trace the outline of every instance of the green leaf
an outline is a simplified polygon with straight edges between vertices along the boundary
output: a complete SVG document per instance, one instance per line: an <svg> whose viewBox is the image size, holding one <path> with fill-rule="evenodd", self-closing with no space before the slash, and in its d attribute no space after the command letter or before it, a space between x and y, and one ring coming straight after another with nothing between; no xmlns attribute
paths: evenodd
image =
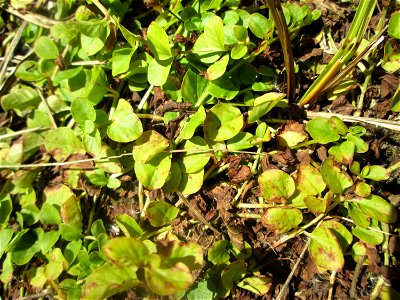
<svg viewBox="0 0 400 300"><path fill-rule="evenodd" d="M229 61L229 55L223 55L219 60L215 62L209 67L204 75L204 77L208 80L214 80L221 77L225 72Z"/></svg>
<svg viewBox="0 0 400 300"><path fill-rule="evenodd" d="M159 267L157 268L145 268L145 280L148 288L159 295L172 295L178 292L187 290L193 282L193 278L189 269L184 263L178 263L173 266L166 268Z"/></svg>
<svg viewBox="0 0 400 300"><path fill-rule="evenodd" d="M121 32L124 37L131 46L132 47L134 48L137 47L137 42L141 41L141 37L140 35L136 35L134 34L130 31L120 24L118 24L118 30L119 28Z"/></svg>
<svg viewBox="0 0 400 300"><path fill-rule="evenodd" d="M354 222L354 224L363 228L365 228L369 227L371 222L371 218L362 211L358 204L359 203L350 203L348 208L349 214L351 218Z"/></svg>
<svg viewBox="0 0 400 300"><path fill-rule="evenodd" d="M45 76L41 73L39 64L35 61L28 60L23 62L18 66L18 67L15 73L16 77L22 80L27 81L37 82L43 80Z"/></svg>
<svg viewBox="0 0 400 300"><path fill-rule="evenodd" d="M351 249L351 254L355 262L357 263L360 257L360 256L364 256L365 258L363 262L363 265L370 265L370 262L368 258L367 259L368 247L362 242L358 242L354 243Z"/></svg>
<svg viewBox="0 0 400 300"><path fill-rule="evenodd" d="M40 222L46 225L50 225L53 224L60 225L62 222L60 214L56 207L48 203L43 203L43 204L40 211Z"/></svg>
<svg viewBox="0 0 400 300"><path fill-rule="evenodd" d="M135 146L133 152L133 157L136 162L143 163L147 162L158 154L169 147L169 141L160 134L154 130L150 130L143 133L135 142Z"/></svg>
<svg viewBox="0 0 400 300"><path fill-rule="evenodd" d="M183 147L183 150L188 150L182 155L181 160L180 169L186 173L195 173L204 168L204 167L208 162L210 158L210 153L205 152L203 153L197 153L198 151L209 150L210 148L205 140L198 136L193 136L190 140L186 141Z"/></svg>
<svg viewBox="0 0 400 300"><path fill-rule="evenodd" d="M146 210L146 216L147 216L149 220L151 225L155 227L160 227L171 223L177 216L179 212L178 208L163 201L154 201L156 202L151 202L148 206Z"/></svg>
<svg viewBox="0 0 400 300"><path fill-rule="evenodd" d="M230 258L229 251L230 242L227 240L222 240L215 242L213 246L208 250L208 260L214 264L224 264L228 262Z"/></svg>
<svg viewBox="0 0 400 300"><path fill-rule="evenodd" d="M127 267L120 266L112 264L106 264L94 270L87 278L82 291L81 299L85 300L100 299L104 299L108 298L113 295L124 291L137 286L140 282L137 278L136 274L137 268L133 266Z"/></svg>
<svg viewBox="0 0 400 300"><path fill-rule="evenodd" d="M146 259L151 253L146 244L139 240L133 238L123 237L118 237L110 240L104 245L103 250L104 254L112 261L116 264L120 266L129 266L140 265L144 263Z"/></svg>
<svg viewBox="0 0 400 300"><path fill-rule="evenodd" d="M80 67L67 69L66 70L58 71L53 81L54 86L58 86L61 81L66 80L73 78L79 74L83 69L83 68L81 65Z"/></svg>
<svg viewBox="0 0 400 300"><path fill-rule="evenodd" d="M168 40L168 36L162 27L153 21L148 28L147 33L147 37L148 45L155 58L159 60L167 60L172 57L171 48Z"/></svg>
<svg viewBox="0 0 400 300"><path fill-rule="evenodd" d="M276 234L281 234L285 233L298 226L303 220L303 216L300 210L296 208L272 207L265 210L261 218L261 222L263 226L267 228L268 231L272 231Z"/></svg>
<svg viewBox="0 0 400 300"><path fill-rule="evenodd" d="M181 175L181 180L179 186L179 190L183 193L181 194L188 195L193 194L197 192L201 189L203 182L204 173L204 169L201 169L201 170L195 173L190 174L182 172Z"/></svg>
<svg viewBox="0 0 400 300"><path fill-rule="evenodd" d="M309 210L316 213L321 213L325 212L329 204L329 203L326 198L327 197L321 198L313 196L307 196L303 200Z"/></svg>
<svg viewBox="0 0 400 300"><path fill-rule="evenodd" d="M0 197L0 226L2 229L4 225L6 225L10 217L12 211L13 205L12 207L12 202L11 198L9 194L1 194ZM1 256L1 250L0 252L0 258ZM1 245L0 247L1 249Z"/></svg>
<svg viewBox="0 0 400 300"><path fill-rule="evenodd" d="M294 194L295 190L295 183L292 177L286 173L278 169L269 169L264 172L259 176L258 180L261 190L263 196L266 201L270 203L275 202L281 203L282 202L286 202L290 196Z"/></svg>
<svg viewBox="0 0 400 300"><path fill-rule="evenodd" d="M348 128L340 118L336 116L331 116L333 117L329 118L329 123L335 132L343 136L344 135L349 131Z"/></svg>
<svg viewBox="0 0 400 300"><path fill-rule="evenodd" d="M399 26L400 22L400 12L398 11L391 15L388 26L388 33L391 37L399 40L400 38L400 30Z"/></svg>
<svg viewBox="0 0 400 300"><path fill-rule="evenodd" d="M367 183L363 182L358 182L356 185L355 190L355 194L362 197L366 197L370 195L371 193L371 188Z"/></svg>
<svg viewBox="0 0 400 300"><path fill-rule="evenodd" d="M254 146L253 143L254 137L251 133L245 132L239 132L237 135L230 139L226 142L227 149L231 151L238 151L250 148Z"/></svg>
<svg viewBox="0 0 400 300"><path fill-rule="evenodd" d="M187 295L187 299L189 300L208 299L216 299L216 295L208 286L208 284L207 280L202 279L204 280L199 281L197 280L191 288Z"/></svg>
<svg viewBox="0 0 400 300"><path fill-rule="evenodd" d="M237 13L236 12L232 10L227 10L223 15L223 20L224 24L235 24L239 21L239 17Z"/></svg>
<svg viewBox="0 0 400 300"><path fill-rule="evenodd" d="M239 41L242 42L246 42L246 41L248 37L248 33L246 28L242 26L234 26L233 30L235 38Z"/></svg>
<svg viewBox="0 0 400 300"><path fill-rule="evenodd" d="M95 238L97 238L102 234L107 234L107 232L104 225L103 221L100 219L98 219L93 222L91 228L90 226L90 230L92 234Z"/></svg>
<svg viewBox="0 0 400 300"><path fill-rule="evenodd" d="M224 42L224 36L223 23L221 18L217 16L213 15L207 21L204 28L204 33L201 34L196 41L193 47L192 52L199 55L200 59L203 63L212 63L219 59L221 53L225 51Z"/></svg>
<svg viewBox="0 0 400 300"><path fill-rule="evenodd" d="M231 51L231 58L237 60L243 57L247 54L248 49L247 45L242 44L238 44L233 47Z"/></svg>
<svg viewBox="0 0 400 300"><path fill-rule="evenodd" d="M120 214L116 216L115 221L127 237L140 238L144 233L144 232L138 223L130 215L126 214Z"/></svg>
<svg viewBox="0 0 400 300"><path fill-rule="evenodd" d="M325 182L332 192L337 193L341 193L345 190L353 185L353 181L349 175L339 167L339 166L332 157L328 157L323 163L321 169L321 173L323 178Z"/></svg>
<svg viewBox="0 0 400 300"><path fill-rule="evenodd" d="M355 145L351 142L349 141L345 141L339 145L331 146L333 147L329 148L328 153L334 157L337 162L346 164L350 164L353 160L354 153L355 149Z"/></svg>
<svg viewBox="0 0 400 300"><path fill-rule="evenodd" d="M79 200L75 197L69 197L61 206L61 218L63 223L68 225L77 230L81 230L82 228L82 219L83 219L79 203Z"/></svg>
<svg viewBox="0 0 400 300"><path fill-rule="evenodd" d="M82 144L80 140L76 136L73 130L67 127L59 127L49 132L46 136L44 142L45 147L48 152L54 152L54 157L57 161L61 161L71 154L75 154L79 153L84 154L85 152Z"/></svg>
<svg viewBox="0 0 400 300"><path fill-rule="evenodd" d="M180 128L180 133L178 137L179 140L187 140L192 138L197 128L204 123L206 117L206 113L204 107L200 106L194 114L190 116L188 120L184 121L179 124Z"/></svg>
<svg viewBox="0 0 400 300"><path fill-rule="evenodd" d="M87 120L94 121L96 120L96 112L93 106L90 102L85 99L81 98L77 98L72 102L71 107L71 113L74 118L75 121L80 125L84 125Z"/></svg>
<svg viewBox="0 0 400 300"><path fill-rule="evenodd" d="M384 234L375 230L368 229L357 226L353 228L352 229L352 234L358 238L362 241L367 244L374 245L380 245L384 240Z"/></svg>
<svg viewBox="0 0 400 300"><path fill-rule="evenodd" d="M12 259L14 263L21 266L27 264L40 249L39 243L36 235L32 232L26 232L18 237L15 241L15 243L11 250L12 254Z"/></svg>
<svg viewBox="0 0 400 300"><path fill-rule="evenodd" d="M364 153L368 151L368 144L363 141L360 137L349 133L346 137L348 141L352 142L355 146L355 151L358 153Z"/></svg>
<svg viewBox="0 0 400 300"><path fill-rule="evenodd" d="M118 49L113 51L112 58L112 76L114 77L117 75L124 73L128 71L130 66L130 62L134 53L136 49L134 48L121 48L123 49Z"/></svg>
<svg viewBox="0 0 400 300"><path fill-rule="evenodd" d="M258 97L254 100L253 107L249 110L248 115L249 115L248 119L248 123L253 123L255 122L267 113L281 101L286 95L281 93L271 92L269 93L263 94L262 96Z"/></svg>
<svg viewBox="0 0 400 300"><path fill-rule="evenodd" d="M372 218L376 219L384 223L392 223L396 222L397 218L397 213L395 207L384 199L376 195L371 194L367 197L359 199L353 199L356 201L363 212Z"/></svg>
<svg viewBox="0 0 400 300"><path fill-rule="evenodd" d="M245 276L246 272L246 263L242 260L236 260L227 266L221 273L221 279L224 287L229 290L231 289Z"/></svg>
<svg viewBox="0 0 400 300"><path fill-rule="evenodd" d="M165 61L161 61L154 59L150 58L150 61L148 67L148 71L147 75L148 81L151 84L155 86L160 86L164 85L167 81L169 73L170 73L171 65L171 60Z"/></svg>
<svg viewBox="0 0 400 300"><path fill-rule="evenodd" d="M81 50L84 54L86 56L90 56L94 55L104 48L105 44L104 42L105 41L100 38L96 37L92 37L81 34L80 38L81 46Z"/></svg>
<svg viewBox="0 0 400 300"><path fill-rule="evenodd" d="M10 253L8 253L6 257L3 261L2 266L2 271L0 275L0 280L6 285L8 285L11 281L13 278L13 274L14 268L12 258L12 254Z"/></svg>
<svg viewBox="0 0 400 300"><path fill-rule="evenodd" d="M124 99L120 99L118 103L117 107L111 118L112 124L107 128L107 133L110 138L115 141L124 143L133 141L140 137L143 132L143 128L141 122L134 112L130 104Z"/></svg>
<svg viewBox="0 0 400 300"><path fill-rule="evenodd" d="M323 270L339 271L343 268L344 264L344 254L342 249L334 233L328 228L323 228L319 227L314 230L310 235L311 239L309 247L310 256L318 267Z"/></svg>
<svg viewBox="0 0 400 300"><path fill-rule="evenodd" d="M13 229L9 228L1 228L0 231L0 259L2 259L2 257L7 248L8 247L14 232Z"/></svg>
<svg viewBox="0 0 400 300"><path fill-rule="evenodd" d="M263 276L264 277L252 276L254 277L249 277L244 279L237 284L238 287L248 290L256 294L261 296L266 294L268 292L272 285L272 278Z"/></svg>
<svg viewBox="0 0 400 300"><path fill-rule="evenodd" d="M22 111L31 109L36 108L40 104L41 100L37 90L25 85L17 84L11 89L10 93L5 95L1 97L1 105L4 111L13 110L17 110Z"/></svg>
<svg viewBox="0 0 400 300"><path fill-rule="evenodd" d="M45 59L54 59L58 58L59 54L59 51L56 45L49 37L45 36L40 36L42 37L37 38L35 42L34 47L35 52L40 58Z"/></svg>
<svg viewBox="0 0 400 300"><path fill-rule="evenodd" d="M44 199L45 203L52 205L53 205L57 208L60 209L63 203L67 200L72 197L75 197L75 195L71 189L71 188L65 185L61 184L56 184L58 185L53 185L45 188L44 193Z"/></svg>
<svg viewBox="0 0 400 300"><path fill-rule="evenodd" d="M370 179L376 181L380 181L387 180L390 176L390 172L386 171L388 170L383 167L378 165L374 165L370 166L366 166L362 169L360 174L363 178L368 179Z"/></svg>
<svg viewBox="0 0 400 300"><path fill-rule="evenodd" d="M394 94L391 100L391 110L395 112L400 112L400 88L398 88Z"/></svg>
<svg viewBox="0 0 400 300"><path fill-rule="evenodd" d="M322 176L318 170L309 164L301 164L298 168L297 176L296 178L297 188L303 193L307 195L321 195L324 190L326 186Z"/></svg>
<svg viewBox="0 0 400 300"><path fill-rule="evenodd" d="M166 193L172 193L177 191L179 187L181 180L182 175L181 170L178 163L174 161L171 162L171 167L166 183L164 184L162 188L165 194Z"/></svg>
<svg viewBox="0 0 400 300"><path fill-rule="evenodd" d="M233 137L239 133L242 128L244 124L244 120L241 111L237 108L231 105L224 103L219 103L211 108L207 115L204 123L204 127L205 137L210 140L215 141L222 141L227 140Z"/></svg>
<svg viewBox="0 0 400 300"><path fill-rule="evenodd" d="M272 34L273 30L273 23L262 15L258 13L254 13L250 15L249 20L249 27L252 32L256 37L261 38L266 38L268 34Z"/></svg>
<svg viewBox="0 0 400 300"><path fill-rule="evenodd" d="M325 144L339 140L340 136L339 135L331 125L328 118L315 118L307 123L306 128L306 129L314 140L321 144Z"/></svg>
<svg viewBox="0 0 400 300"><path fill-rule="evenodd" d="M168 153L159 153L145 163L141 163L136 160L134 166L135 173L138 179L146 188L153 189L158 189L162 187L165 183L168 177L171 166L171 155Z"/></svg>
<svg viewBox="0 0 400 300"><path fill-rule="evenodd" d="M194 270L201 267L203 264L203 251L200 245L194 242L182 242L174 239L171 246L168 247L168 253L165 253L166 260L166 265L173 265L177 263L177 262L181 262L185 264L189 269Z"/></svg>
<svg viewBox="0 0 400 300"><path fill-rule="evenodd" d="M59 239L60 235L60 232L58 231L47 231L49 232L44 232L39 238L39 243L40 249L43 254L47 254L49 252Z"/></svg>
<svg viewBox="0 0 400 300"><path fill-rule="evenodd" d="M342 248L343 252L347 249L352 242L353 237L349 230L343 225L340 223L336 221L332 220L329 220L322 222L320 226L324 228L329 228L335 235Z"/></svg>
<svg viewBox="0 0 400 300"><path fill-rule="evenodd" d="M196 104L199 99L204 99L208 96L207 88L209 84L209 81L203 77L199 75L190 69L188 69L183 78L181 89L182 95L183 100L191 103Z"/></svg>
<svg viewBox="0 0 400 300"><path fill-rule="evenodd" d="M47 265L45 266L44 273L45 276L48 280L53 281L57 279L61 274L64 268L64 263L65 261L62 253L60 248L55 248L48 256L49 261Z"/></svg>
<svg viewBox="0 0 400 300"><path fill-rule="evenodd" d="M207 90L212 97L221 98L227 100L231 100L235 98L238 94L239 90L237 85L233 84L232 79L226 74L221 77L215 80L211 81L207 88Z"/></svg>

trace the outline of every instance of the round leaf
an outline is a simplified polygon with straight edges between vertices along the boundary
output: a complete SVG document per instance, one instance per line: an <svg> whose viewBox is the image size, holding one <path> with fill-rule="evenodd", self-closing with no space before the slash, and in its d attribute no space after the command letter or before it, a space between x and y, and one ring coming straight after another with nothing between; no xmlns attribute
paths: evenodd
<svg viewBox="0 0 400 300"><path fill-rule="evenodd" d="M325 183L326 183L333 193L341 193L345 190L353 185L353 181L349 175L344 171L341 170L341 169L332 157L328 157L323 163L321 169L321 173Z"/></svg>
<svg viewBox="0 0 400 300"><path fill-rule="evenodd" d="M179 262L176 264L168 268L154 267L145 269L145 279L148 287L154 292L160 295L172 295L181 292L186 291L193 282L193 279L189 268L184 264Z"/></svg>
<svg viewBox="0 0 400 300"><path fill-rule="evenodd" d="M208 162L210 158L210 153L205 152L203 153L197 153L197 151L209 150L209 146L205 140L198 136L194 136L189 140L185 142L183 149L188 151L183 154L181 164L181 168L182 172L190 173L194 173L204 168L204 167Z"/></svg>
<svg viewBox="0 0 400 300"><path fill-rule="evenodd" d="M49 37L45 36L42 36L38 38L37 37L34 47L35 52L40 58L45 59L56 59L59 55L59 51L56 45Z"/></svg>
<svg viewBox="0 0 400 300"><path fill-rule="evenodd" d="M168 177L171 166L171 157L169 153L159 153L151 159L145 163L141 163L136 160L134 166L136 176L141 183L147 188L152 189L158 189L162 187L165 183Z"/></svg>
<svg viewBox="0 0 400 300"><path fill-rule="evenodd" d="M249 22L249 27L252 32L256 37L260 38L264 38L268 33L272 33L273 28L272 23L272 22L262 15L258 13L254 13L250 15Z"/></svg>
<svg viewBox="0 0 400 300"><path fill-rule="evenodd" d="M133 141L142 135L143 131L142 125L138 117L134 114L133 109L129 103L125 99L120 99L116 109L112 116L112 122L108 128L107 133L110 138L115 141L124 143Z"/></svg>
<svg viewBox="0 0 400 300"><path fill-rule="evenodd" d="M316 228L310 235L311 239L310 243L309 248L310 255L316 264L320 269L325 270L339 271L343 268L344 264L344 254L342 249L336 237L332 231L328 228Z"/></svg>
<svg viewBox="0 0 400 300"><path fill-rule="evenodd" d="M332 127L329 121L329 119L325 118L316 118L307 123L306 128L309 133L314 140L321 144L325 144L339 140L340 137L338 133Z"/></svg>
<svg viewBox="0 0 400 300"><path fill-rule="evenodd" d="M234 106L224 103L219 103L212 108L207 114L204 124L204 129L206 138L215 141L222 141L227 140L233 137L238 134L243 126L244 122L243 116L240 110Z"/></svg>
<svg viewBox="0 0 400 300"><path fill-rule="evenodd" d="M297 227L303 220L303 216L300 210L296 208L272 207L267 209L264 213L261 218L261 222L263 226L267 228L268 231L272 231L277 234L282 234L287 232L292 229Z"/></svg>
<svg viewBox="0 0 400 300"><path fill-rule="evenodd" d="M145 163L164 150L169 147L169 141L160 134L154 130L150 130L143 133L135 142L135 146L133 152L133 156L136 162Z"/></svg>
<svg viewBox="0 0 400 300"><path fill-rule="evenodd" d="M286 173L278 169L271 169L264 172L259 176L258 180L264 199L268 202L286 202L291 195L295 192L295 183L292 177Z"/></svg>
<svg viewBox="0 0 400 300"><path fill-rule="evenodd" d="M155 202L151 202L148 206L146 210L146 215L148 218L152 226L156 227L160 227L167 224L171 223L177 216L179 212L179 209L174 206L167 203L168 202L161 201L157 201Z"/></svg>
<svg viewBox="0 0 400 300"><path fill-rule="evenodd" d="M54 152L54 156L57 161L59 161L65 158L69 155L79 153L85 153L83 146L80 140L76 136L73 130L69 128L65 127L60 127L51 131L46 135L44 143L47 151L50 152L56 151Z"/></svg>
<svg viewBox="0 0 400 300"><path fill-rule="evenodd" d="M309 164L301 164L298 169L296 181L299 190L303 193L307 195L316 195L321 194L324 190L326 186L325 182L323 180L322 176L318 170Z"/></svg>
<svg viewBox="0 0 400 300"><path fill-rule="evenodd" d="M204 169L201 169L201 170L195 173L187 174L189 173L182 173L179 189L182 193L182 194L187 195L193 194L199 191L202 186L203 182L204 173Z"/></svg>

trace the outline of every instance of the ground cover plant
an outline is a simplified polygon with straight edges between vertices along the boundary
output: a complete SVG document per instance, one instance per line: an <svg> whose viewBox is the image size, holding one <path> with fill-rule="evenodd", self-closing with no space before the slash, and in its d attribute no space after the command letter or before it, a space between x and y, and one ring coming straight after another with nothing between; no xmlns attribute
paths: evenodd
<svg viewBox="0 0 400 300"><path fill-rule="evenodd" d="M0 133L0 232L1 295L5 299L57 298L62 299L162 299L214 299L227 298L250 299L395 299L399 296L399 239L400 134L399 41L400 15L397 1L272 1L259 2L234 0L150 1L95 0L89 1L62 0L52 1L11 0L1 2Z"/></svg>

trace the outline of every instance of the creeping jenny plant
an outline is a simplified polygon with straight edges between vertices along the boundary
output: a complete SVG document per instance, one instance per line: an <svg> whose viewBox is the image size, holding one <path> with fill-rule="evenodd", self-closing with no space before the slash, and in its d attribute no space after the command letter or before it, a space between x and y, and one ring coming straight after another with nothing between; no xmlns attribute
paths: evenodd
<svg viewBox="0 0 400 300"><path fill-rule="evenodd" d="M385 167L367 162L363 156L371 150L366 129L356 125L348 126L338 117L316 118L304 124L277 118L290 110L295 94L297 71L289 46L299 41L303 29L321 18L321 11L302 4L267 1L268 5L245 7L237 0L151 2L147 11L134 15L139 10L132 1L50 1L43 8L29 0L16 0L4 5L4 9L15 22L24 19L22 28L3 41L8 46L1 70L1 107L5 113L0 138L1 189L0 194L0 248L2 292L6 295L19 280L32 290L64 299L102 299L131 289L140 297L172 296L177 298L200 299L224 298L244 290L259 295L267 295L275 279L264 263L257 260L260 251L267 254L282 244L306 236L308 253L319 272L334 275L345 267L345 257L351 255L358 264L373 264L368 255L371 248L383 249L384 265L391 266L397 262L388 249L388 236L397 221L397 210L380 188L400 164ZM319 100L326 82L342 71L348 75L347 63L358 51L377 1L361 0L352 26L344 43L313 85L302 96L299 107ZM382 69L392 74L399 70L397 47L399 13L394 13L389 21L388 34L393 38L385 43ZM283 44L286 66L266 60L272 57L279 39ZM376 40L383 32L377 32L366 51L349 65L353 68L379 44ZM18 51L27 54L12 69L8 68L9 59L19 42ZM247 225L265 236L257 240L241 231ZM276 83L282 73L287 73L290 93ZM399 111L399 89L391 98L391 110ZM283 152L290 156L291 164L272 157ZM201 242L201 233L214 232L211 242ZM113 207L129 201L122 211L112 214ZM50 17L40 15L40 9L49 9ZM183 235L180 227L194 228ZM197 232L197 239L191 237L191 232ZM25 296L22 284L19 293Z"/></svg>

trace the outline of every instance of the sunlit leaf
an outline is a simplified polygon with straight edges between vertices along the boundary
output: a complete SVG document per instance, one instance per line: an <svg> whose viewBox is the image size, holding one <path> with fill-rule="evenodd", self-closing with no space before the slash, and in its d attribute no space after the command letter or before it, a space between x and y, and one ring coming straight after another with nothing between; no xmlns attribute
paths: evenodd
<svg viewBox="0 0 400 300"><path fill-rule="evenodd" d="M309 247L310 256L321 270L326 270L339 271L343 268L344 264L344 254L342 249L336 237L332 231L328 228L321 228L317 228L310 234L311 240Z"/></svg>
<svg viewBox="0 0 400 300"><path fill-rule="evenodd" d="M222 141L227 140L233 137L239 133L243 126L244 122L243 115L239 109L231 105L224 103L219 103L210 109L210 110L207 114L204 124L205 137L213 141Z"/></svg>
<svg viewBox="0 0 400 300"><path fill-rule="evenodd" d="M157 189L162 187L165 183L168 177L171 166L171 155L168 153L159 153L145 163L141 163L136 160L134 165L135 173L138 179L146 188L153 189Z"/></svg>
<svg viewBox="0 0 400 300"><path fill-rule="evenodd" d="M303 220L303 216L300 210L296 208L272 207L265 210L261 218L261 222L263 226L267 228L268 231L271 231L277 234L282 234L287 232L292 229L297 227Z"/></svg>
<svg viewBox="0 0 400 300"><path fill-rule="evenodd" d="M160 227L167 224L171 223L177 216L180 210L176 207L163 201L154 201L156 202L151 202L148 206L146 210L146 216L147 216L149 220L151 225L155 227Z"/></svg>
<svg viewBox="0 0 400 300"><path fill-rule="evenodd" d="M264 198L267 202L276 202L280 203L282 202L286 202L289 197L295 192L295 183L292 177L286 173L278 169L269 169L264 172L259 176L258 180L261 190L262 194Z"/></svg>
<svg viewBox="0 0 400 300"><path fill-rule="evenodd" d="M141 122L135 114L131 105L124 99L120 99L116 109L112 116L112 122L108 128L107 133L109 137L115 141L124 143L134 141L143 134L143 128Z"/></svg>

